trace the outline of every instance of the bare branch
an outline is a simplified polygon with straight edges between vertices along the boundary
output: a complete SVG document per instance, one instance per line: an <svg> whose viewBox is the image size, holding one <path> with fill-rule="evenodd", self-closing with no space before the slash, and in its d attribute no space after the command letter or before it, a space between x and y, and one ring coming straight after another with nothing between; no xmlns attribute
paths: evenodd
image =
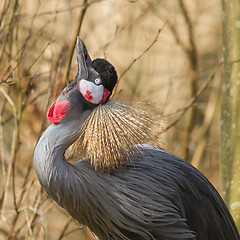
<svg viewBox="0 0 240 240"><path fill-rule="evenodd" d="M195 104L200 96L206 89L213 78L214 78L215 74L222 64L222 62L217 62L213 69L209 75L206 81L198 91L195 97L191 99L189 103L183 108L178 110L173 114L175 114L179 112L181 112L180 116L175 120L171 123L165 128L163 130L160 134L161 134L169 130L169 129L177 124L188 110Z"/></svg>
<svg viewBox="0 0 240 240"><path fill-rule="evenodd" d="M49 11L42 12L36 15L36 17L40 17L46 15L54 15L59 14L70 11L80 8L86 8L93 4L103 1L105 0L93 0L89 2L85 2L84 4L76 4L70 7L66 8L57 9Z"/></svg>
<svg viewBox="0 0 240 240"><path fill-rule="evenodd" d="M122 73L119 78L117 84L116 84L113 96L116 94L116 91L119 83L121 79L132 67L136 62L150 50L158 40L158 38L161 32L164 28L167 23L168 22L165 22L161 29L159 29L156 36L149 46L136 58L134 59L133 60L129 65Z"/></svg>
<svg viewBox="0 0 240 240"><path fill-rule="evenodd" d="M79 35L81 28L84 17L87 9L90 5L87 5L87 1L89 0L84 0L84 7L81 12L79 16L79 18L77 22L77 26L75 30L75 32L73 36L71 45L69 50L68 59L66 65L64 76L64 80L67 84L70 71L71 65L73 54L75 48L77 36Z"/></svg>
<svg viewBox="0 0 240 240"><path fill-rule="evenodd" d="M65 225L62 231L61 232L60 236L59 236L58 240L62 240L65 236L65 234L67 230L68 227L72 221L72 220L71 216Z"/></svg>

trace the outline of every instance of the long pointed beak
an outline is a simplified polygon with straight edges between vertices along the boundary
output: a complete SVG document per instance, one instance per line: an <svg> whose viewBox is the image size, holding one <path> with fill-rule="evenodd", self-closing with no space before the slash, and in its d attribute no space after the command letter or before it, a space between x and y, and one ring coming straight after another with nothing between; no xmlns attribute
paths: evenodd
<svg viewBox="0 0 240 240"><path fill-rule="evenodd" d="M77 73L76 77L82 79L88 79L88 69L92 67L92 63L91 59L89 55L86 47L82 40L78 37L77 38L76 48L77 64Z"/></svg>

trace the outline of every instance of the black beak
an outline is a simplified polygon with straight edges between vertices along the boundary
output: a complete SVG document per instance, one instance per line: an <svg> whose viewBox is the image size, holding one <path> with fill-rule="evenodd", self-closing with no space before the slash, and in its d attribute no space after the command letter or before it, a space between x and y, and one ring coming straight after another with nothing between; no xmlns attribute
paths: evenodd
<svg viewBox="0 0 240 240"><path fill-rule="evenodd" d="M86 47L83 41L78 37L77 38L76 48L77 64L77 71L76 78L79 79L88 79L89 71L90 68L93 68L91 59L89 55Z"/></svg>

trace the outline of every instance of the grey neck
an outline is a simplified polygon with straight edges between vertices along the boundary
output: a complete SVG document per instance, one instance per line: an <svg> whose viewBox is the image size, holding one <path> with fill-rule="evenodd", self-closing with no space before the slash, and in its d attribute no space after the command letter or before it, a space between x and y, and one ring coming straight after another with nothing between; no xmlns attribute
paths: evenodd
<svg viewBox="0 0 240 240"><path fill-rule="evenodd" d="M89 110L82 113L80 118L76 120L72 120L66 123L52 124L47 128L41 137L35 149L34 156L34 160L36 173L39 180L41 184L47 192L51 180L54 179L57 181L56 169L61 170L67 169L67 165L71 163L66 162L64 155L65 151L71 144L77 140L80 135L80 130L83 123L89 115L91 111Z"/></svg>

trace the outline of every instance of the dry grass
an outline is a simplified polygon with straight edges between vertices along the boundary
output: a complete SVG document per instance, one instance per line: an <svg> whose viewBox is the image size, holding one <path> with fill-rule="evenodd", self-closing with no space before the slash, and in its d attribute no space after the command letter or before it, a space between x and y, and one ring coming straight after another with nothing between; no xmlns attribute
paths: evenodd
<svg viewBox="0 0 240 240"><path fill-rule="evenodd" d="M67 83L73 79L76 71L76 61L73 53L76 37L79 33L86 44L92 58L104 57L112 62L121 77L115 94L118 98L130 101L142 101L154 104L156 114L165 121L163 128L168 128L167 132L159 134L158 143L169 150L191 161L207 175L214 184L218 186L219 128L220 73L217 68L214 75L211 79L211 72L218 61L221 43L221 1L161 0L142 0L130 1L124 0L54 1L40 0L36 1L16 0L1 0L0 5L0 154L1 161L0 182L0 239L94 239L85 228L78 228L73 220L50 199L42 191L36 179L33 167L33 151L39 137L48 124L45 117L47 108ZM197 98L198 90L207 85ZM167 21L165 28L157 34Z"/></svg>

